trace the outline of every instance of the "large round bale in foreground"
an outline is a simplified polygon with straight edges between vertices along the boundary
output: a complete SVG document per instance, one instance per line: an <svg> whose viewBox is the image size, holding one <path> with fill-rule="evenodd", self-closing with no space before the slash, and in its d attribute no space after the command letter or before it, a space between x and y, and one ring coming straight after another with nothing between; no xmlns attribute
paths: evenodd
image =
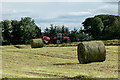
<svg viewBox="0 0 120 80"><path fill-rule="evenodd" d="M40 48L44 46L44 44L42 40L43 39L32 39L31 42L31 47L34 48Z"/></svg>
<svg viewBox="0 0 120 80"><path fill-rule="evenodd" d="M103 42L101 41L90 41L88 42L82 42L78 44L78 46L77 50L79 63L84 64L84 63L95 62L100 62L105 61L106 57L106 50Z"/></svg>

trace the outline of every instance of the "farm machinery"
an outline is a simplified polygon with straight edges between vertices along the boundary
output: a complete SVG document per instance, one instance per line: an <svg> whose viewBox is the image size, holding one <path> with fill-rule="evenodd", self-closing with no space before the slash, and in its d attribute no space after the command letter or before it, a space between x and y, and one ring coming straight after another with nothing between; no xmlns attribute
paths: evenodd
<svg viewBox="0 0 120 80"><path fill-rule="evenodd" d="M66 43L70 42L70 37L65 36L64 37L62 33L57 33L55 38L54 36L51 40L50 37L44 36L39 37L43 40L44 44L54 43L55 44L60 44L64 42Z"/></svg>

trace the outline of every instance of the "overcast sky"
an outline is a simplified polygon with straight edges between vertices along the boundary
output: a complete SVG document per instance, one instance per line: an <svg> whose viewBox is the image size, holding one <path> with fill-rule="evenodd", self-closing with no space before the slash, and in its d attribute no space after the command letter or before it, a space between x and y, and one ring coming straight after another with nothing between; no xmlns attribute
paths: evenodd
<svg viewBox="0 0 120 80"><path fill-rule="evenodd" d="M50 24L53 24L61 26L62 25L66 25L64 26L69 27L70 30L74 28L75 26L78 29L83 26L81 24L86 18L91 17L100 14L111 14L118 15L118 3L116 2L102 2L104 1L98 2L8 2L5 0L7 2L3 2L2 5L2 10L0 14L2 15L2 19L0 19L1 20L7 20L5 19L14 20L12 19L20 20L21 17L25 17L28 16L35 20L35 23L44 30L45 28L50 26ZM109 0L105 0L107 1Z"/></svg>

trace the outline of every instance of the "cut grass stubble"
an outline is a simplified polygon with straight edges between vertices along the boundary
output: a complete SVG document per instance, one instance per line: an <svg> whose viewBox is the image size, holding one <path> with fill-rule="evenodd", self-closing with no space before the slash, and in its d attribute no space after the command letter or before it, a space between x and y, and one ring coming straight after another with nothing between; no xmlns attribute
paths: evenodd
<svg viewBox="0 0 120 80"><path fill-rule="evenodd" d="M77 58L77 47L45 47L41 48L33 49L28 45L16 45L22 47L22 46L25 48L20 48L10 45L12 46L2 46L2 61L3 73L3 78L6 77L10 78L14 77L25 78L73 78L77 76L85 76L95 78L117 78L118 76L118 71L117 73L118 68L117 64L118 60L118 55L117 50L118 46L106 46L106 60L103 62L97 62L86 64L79 64L79 62Z"/></svg>

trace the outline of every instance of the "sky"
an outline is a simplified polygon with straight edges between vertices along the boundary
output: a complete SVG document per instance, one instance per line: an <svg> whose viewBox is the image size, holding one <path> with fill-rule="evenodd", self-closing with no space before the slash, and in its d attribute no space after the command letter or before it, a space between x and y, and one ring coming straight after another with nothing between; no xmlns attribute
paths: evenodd
<svg viewBox="0 0 120 80"><path fill-rule="evenodd" d="M64 2L55 2L54 0L50 2L49 2L46 0L43 1L45 2L41 2L36 0L32 2L33 1L27 2L23 2L18 0L18 2L14 2L14 0L13 1L13 2L10 0L6 0L2 2L2 9L0 9L0 15L2 15L2 18L0 18L0 21L5 20L20 20L22 16L23 17L30 17L35 20L35 22L40 28L41 26L42 32L46 27L50 27L50 24L52 24L60 26L64 25L70 29L70 30L74 29L74 27L78 29L83 26L81 24L86 18L96 16L94 15L105 14L109 14L118 15L118 5L117 0L111 2L108 0L105 1L99 0L101 2L94 2L93 0L88 2L88 0L86 1L84 0L80 1L75 0L73 1L75 2L68 2L73 0L69 0L70 1L61 0Z"/></svg>

